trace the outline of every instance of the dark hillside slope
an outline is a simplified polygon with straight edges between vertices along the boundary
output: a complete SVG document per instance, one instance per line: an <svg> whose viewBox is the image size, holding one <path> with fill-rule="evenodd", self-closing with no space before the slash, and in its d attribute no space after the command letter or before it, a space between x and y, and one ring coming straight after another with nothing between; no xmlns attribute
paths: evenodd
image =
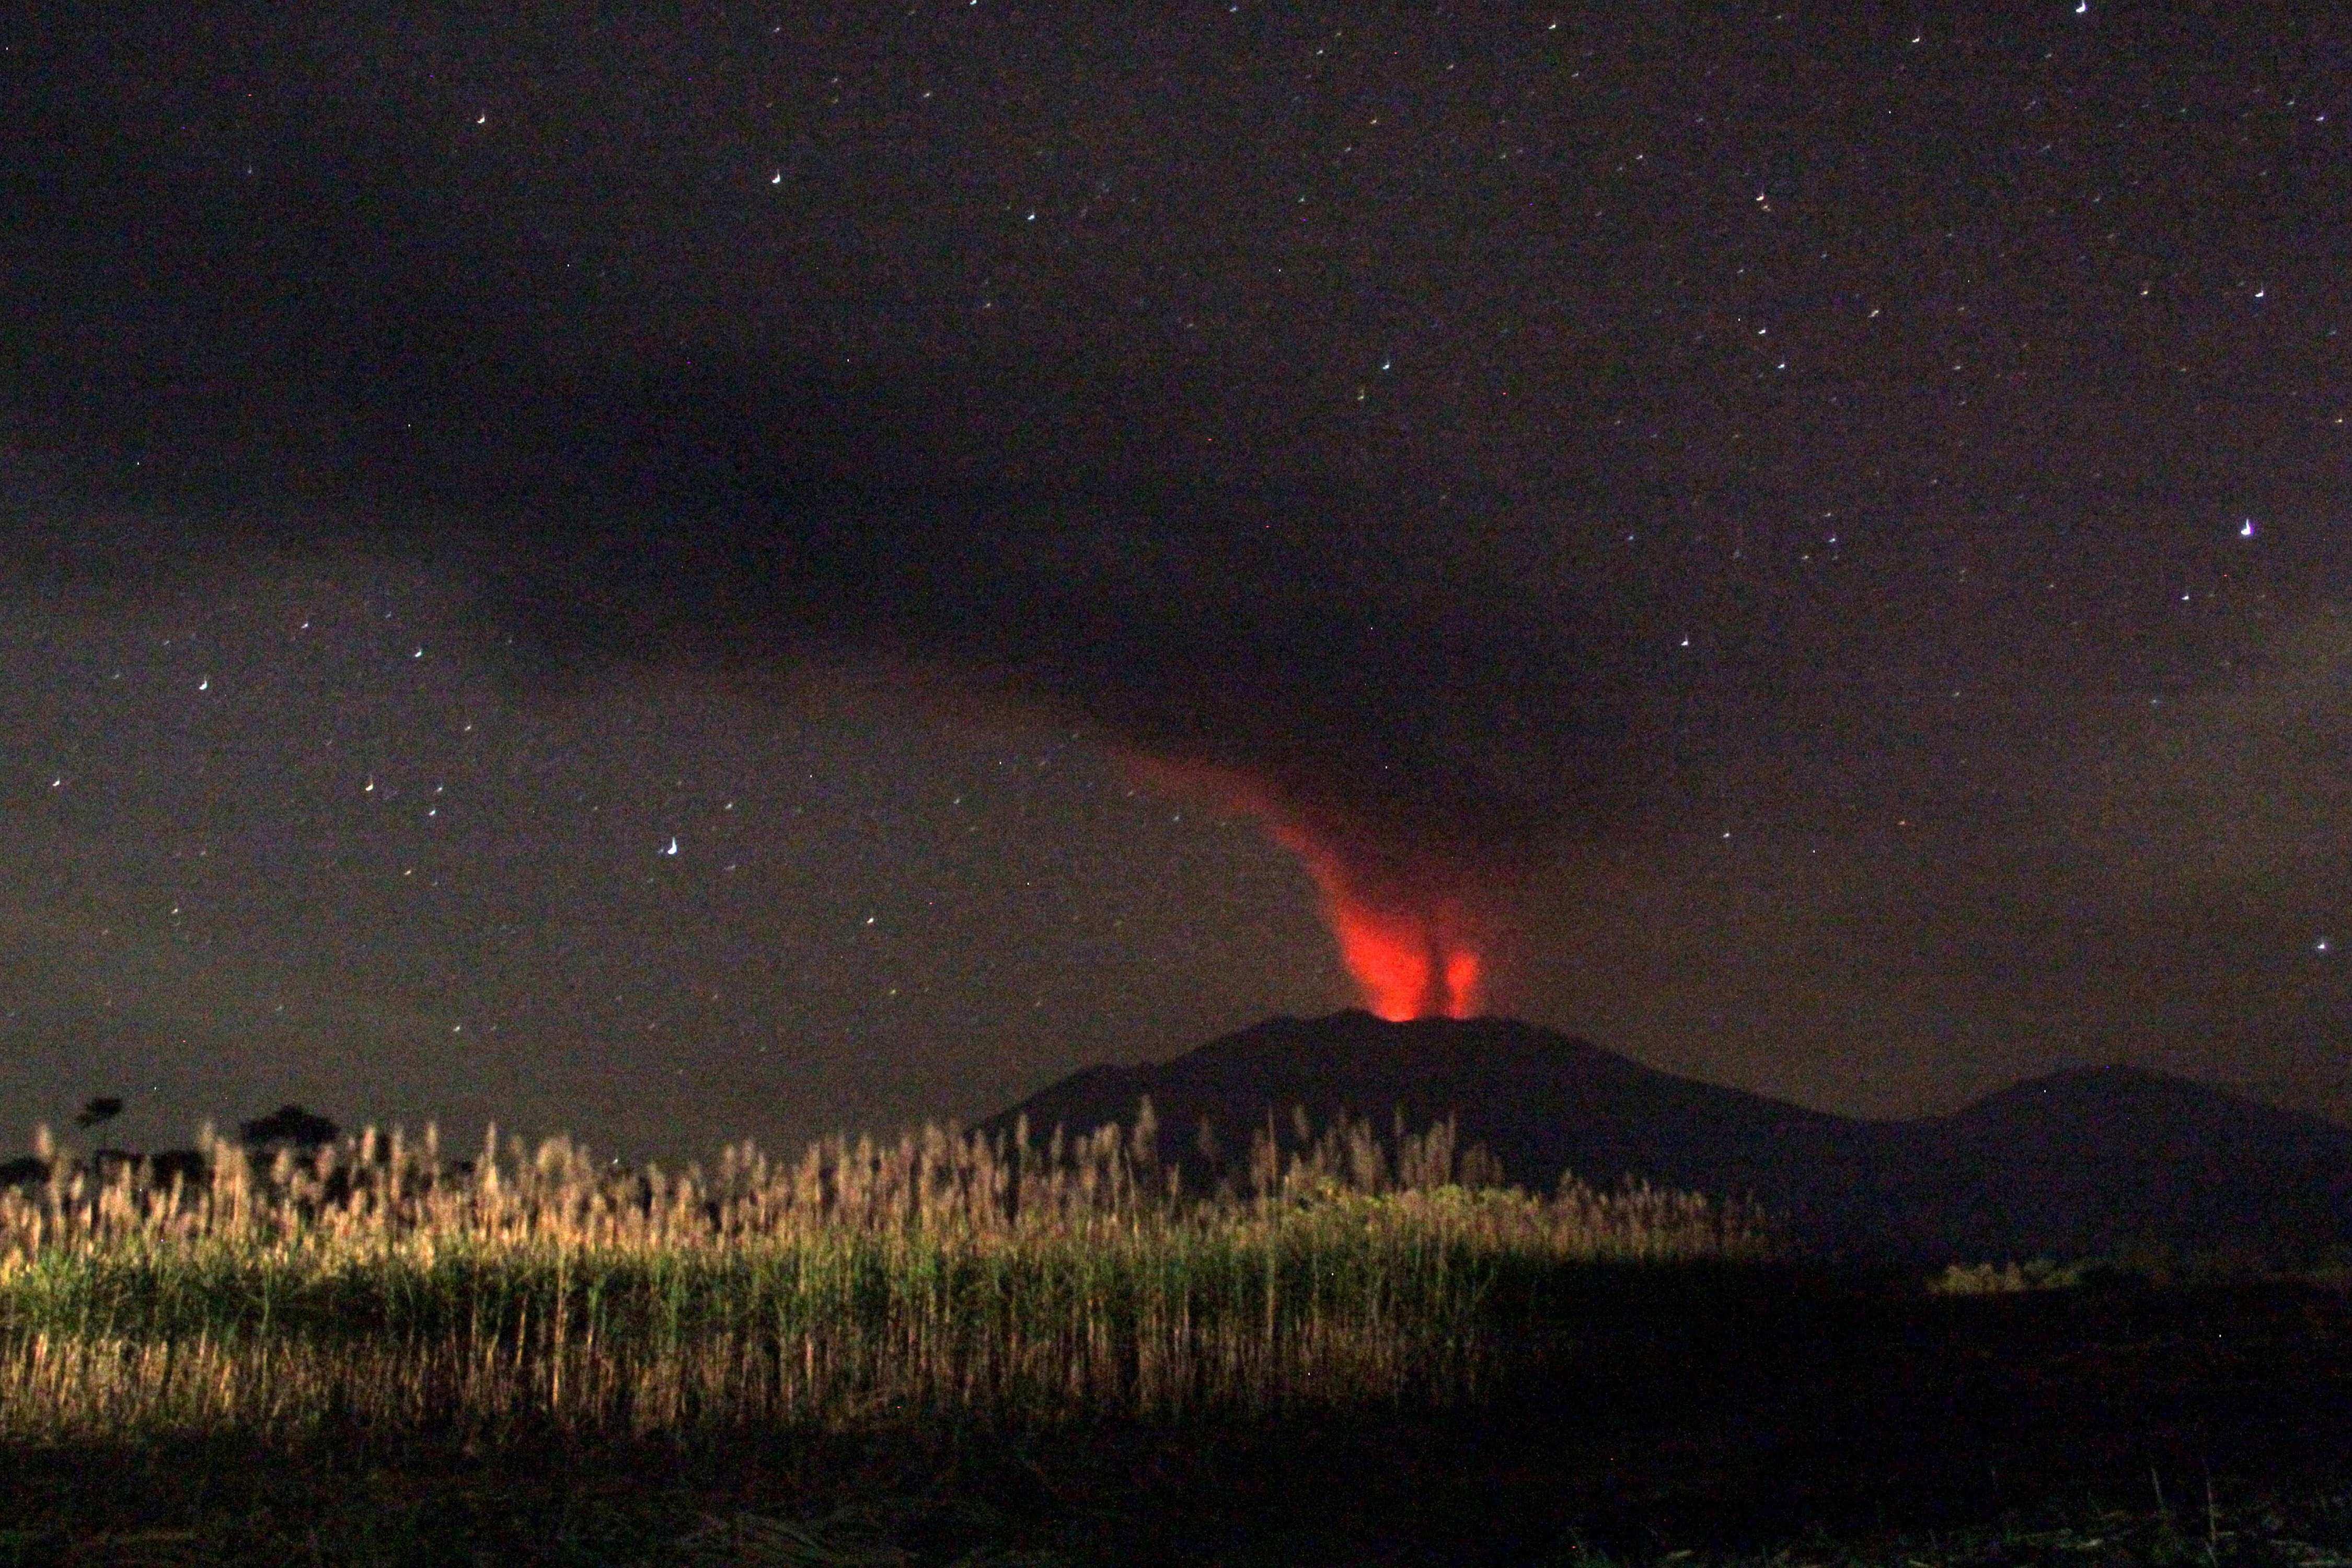
<svg viewBox="0 0 2352 1568"><path fill-rule="evenodd" d="M2305 1250L2352 1244L2352 1130L2189 1080L2123 1066L2066 1070L2011 1087L1948 1117L1895 1124L1904 1156L1886 1166L1887 1227L1918 1246L1939 1243L1975 1256L2029 1251L2062 1256L2105 1254L2151 1243L2219 1253L2270 1251L2283 1242Z"/></svg>
<svg viewBox="0 0 2352 1568"><path fill-rule="evenodd" d="M1658 1071L1578 1039L1505 1018L1390 1024L1356 1011L1315 1019L1273 1018L1162 1063L1086 1068L989 1120L1000 1131L1024 1115L1036 1134L1131 1121L1148 1095L1160 1122L1162 1157L1184 1163L1195 1182L1233 1176L1255 1131L1271 1125L1287 1144L1293 1106L1320 1124L1345 1111L1386 1129L1399 1110L1412 1129L1454 1116L1464 1142L1486 1145L1517 1184L1549 1187L1564 1171L1602 1187L1628 1178L1719 1196L1752 1196L1785 1217L1802 1240L1834 1250L1927 1258L2090 1254L2144 1246L2210 1252L2352 1246L2352 1131L2184 1080L2123 1068L2068 1071L2017 1086L1948 1117L1884 1122L1854 1120ZM1211 1126L1223 1163L1203 1161L1196 1131Z"/></svg>
<svg viewBox="0 0 2352 1568"><path fill-rule="evenodd" d="M1058 1124L1075 1131L1134 1117L1141 1097L1151 1098L1170 1158L1191 1155L1198 1125L1206 1119L1229 1158L1239 1159L1270 1116L1287 1142L1290 1108L1302 1106L1319 1125L1341 1112L1370 1120L1385 1131L1398 1109L1415 1130L1454 1115L1465 1142L1481 1142L1500 1160L1512 1181L1548 1186L1565 1170L1606 1186L1628 1175L1685 1189L1727 1192L1785 1188L1788 1167L1838 1165L1848 1124L1838 1118L1740 1091L1660 1072L1579 1039L1503 1018L1391 1024L1353 1010L1315 1019L1276 1017L1161 1064L1094 1068L1070 1077L991 1120L1004 1126L1024 1112L1040 1133Z"/></svg>

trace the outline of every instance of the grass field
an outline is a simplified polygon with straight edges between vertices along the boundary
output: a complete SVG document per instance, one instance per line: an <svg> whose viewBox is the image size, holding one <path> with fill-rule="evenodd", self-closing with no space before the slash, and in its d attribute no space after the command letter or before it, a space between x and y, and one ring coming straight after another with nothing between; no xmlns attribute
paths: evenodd
<svg viewBox="0 0 2352 1568"><path fill-rule="evenodd" d="M362 1137L311 1157L253 1161L215 1143L207 1180L172 1187L53 1157L47 1184L0 1195L0 1563L469 1564L2079 1563L2345 1564L2352 1552L2352 1305L2341 1279L1997 1265L1925 1279L1832 1268L1782 1255L1758 1216L1664 1194L1496 1190L1444 1129L1405 1140L1350 1126L1284 1154L1261 1142L1246 1191L1185 1194L1133 1133L1022 1147L934 1131L885 1147L830 1141L785 1163L739 1148L701 1172L618 1171L561 1142L454 1160L429 1141Z"/></svg>
<svg viewBox="0 0 2352 1568"><path fill-rule="evenodd" d="M1036 1144L929 1131L890 1146L832 1140L785 1163L732 1148L709 1170L618 1172L561 1140L449 1162L434 1142L369 1136L265 1163L215 1142L206 1180L158 1184L133 1164L97 1176L55 1158L46 1185L0 1195L0 1438L55 1442L341 1429L657 1434L750 1426L832 1426L946 1415L1018 1423L1107 1416L1160 1417L1467 1399L1543 1352L1572 1279L1596 1268L1738 1264L1768 1248L1754 1218L1688 1197L1566 1186L1543 1196L1466 1185L1449 1128L1382 1142L1359 1124L1283 1155L1263 1132L1251 1192L1189 1194L1152 1161L1150 1128Z"/></svg>

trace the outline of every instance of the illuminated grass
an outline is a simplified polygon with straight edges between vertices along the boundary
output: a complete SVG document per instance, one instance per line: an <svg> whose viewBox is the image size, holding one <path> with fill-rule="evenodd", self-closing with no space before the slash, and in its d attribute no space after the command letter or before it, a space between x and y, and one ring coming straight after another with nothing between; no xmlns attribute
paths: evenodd
<svg viewBox="0 0 2352 1568"><path fill-rule="evenodd" d="M208 1180L158 1187L135 1167L101 1182L59 1157L45 1187L0 1192L0 1439L57 1442L314 1429L663 1433L755 1425L845 1426L943 1415L1025 1423L1095 1415L1164 1416L1463 1399L1541 1352L1570 1294L1598 1269L1738 1263L1767 1251L1754 1215L1646 1189L1603 1194L1570 1183L1548 1196L1466 1185L1450 1126L1388 1146L1353 1125L1286 1155L1261 1135L1248 1194L1191 1197L1154 1162L1150 1122L1072 1142L997 1141L930 1130L889 1146L833 1139L789 1165L730 1148L712 1171L616 1173L560 1138L521 1156L490 1140L471 1163L451 1165L435 1144L373 1135L260 1168L236 1147L213 1141Z"/></svg>

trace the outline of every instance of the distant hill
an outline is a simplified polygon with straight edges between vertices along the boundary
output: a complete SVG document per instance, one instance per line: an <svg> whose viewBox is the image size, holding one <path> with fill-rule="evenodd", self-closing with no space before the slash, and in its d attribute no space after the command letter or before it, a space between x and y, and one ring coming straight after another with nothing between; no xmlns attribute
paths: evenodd
<svg viewBox="0 0 2352 1568"><path fill-rule="evenodd" d="M1130 1121L1147 1094L1160 1122L1163 1157L1186 1163L1195 1181L1218 1177L1198 1149L1197 1129L1205 1119L1229 1163L1243 1161L1254 1130L1272 1124L1286 1142L1294 1105L1322 1123L1342 1111L1389 1128L1397 1110L1414 1130L1453 1114L1465 1142L1483 1143L1518 1184L1546 1188L1565 1171L1603 1187L1628 1177L1675 1189L1752 1197L1784 1217L1802 1240L1829 1250L1933 1260L2109 1254L2136 1247L2241 1253L2352 1247L2352 1130L2176 1078L2121 1067L2064 1071L2020 1084L1946 1117L1878 1122L1842 1117L1650 1068L1582 1040L1504 1018L1388 1023L1354 1010L1316 1019L1273 1018L1162 1063L1089 1068L1046 1088L983 1124L1004 1130L1024 1114L1037 1134Z"/></svg>

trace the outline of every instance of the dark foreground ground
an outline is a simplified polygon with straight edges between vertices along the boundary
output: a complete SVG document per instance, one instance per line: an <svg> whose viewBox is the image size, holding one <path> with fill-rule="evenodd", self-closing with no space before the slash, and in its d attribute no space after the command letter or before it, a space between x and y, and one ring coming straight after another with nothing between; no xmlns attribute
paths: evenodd
<svg viewBox="0 0 2352 1568"><path fill-rule="evenodd" d="M2352 1293L2313 1284L2109 1285L1986 1298L1897 1298L1817 1281L1781 1279L1595 1301L1587 1339L1561 1373L1504 1390L1479 1412L1015 1434L945 1430L619 1446L521 1440L475 1452L452 1444L316 1444L299 1452L224 1443L157 1451L0 1453L0 1563L1514 1563L1748 1560L1792 1563L2352 1563Z"/></svg>

